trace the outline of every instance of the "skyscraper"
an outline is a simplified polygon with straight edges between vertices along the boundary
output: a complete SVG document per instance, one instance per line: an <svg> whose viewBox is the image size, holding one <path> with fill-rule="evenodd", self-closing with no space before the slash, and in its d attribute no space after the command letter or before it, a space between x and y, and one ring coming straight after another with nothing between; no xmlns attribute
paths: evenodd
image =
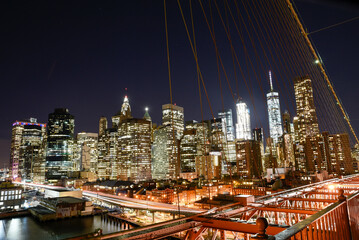
<svg viewBox="0 0 359 240"><path fill-rule="evenodd" d="M45 166L44 161L44 147L43 143L46 138L46 124L37 123L37 118L30 118L29 120L19 121L14 122L12 130L11 153L11 161L12 175L14 179L18 177L24 180L31 180L34 182L40 183L44 181Z"/></svg>
<svg viewBox="0 0 359 240"><path fill-rule="evenodd" d="M250 140L245 140L241 141L237 141L236 144L237 167L237 172L238 176L240 176L244 178L259 178L262 174L263 168L262 164L260 148L260 144L258 141Z"/></svg>
<svg viewBox="0 0 359 240"><path fill-rule="evenodd" d="M152 178L155 179L165 179L169 178L169 163L168 158L167 141L168 135L165 127L163 126L159 126L158 128L154 130L153 136L152 155L152 163L151 167L152 171Z"/></svg>
<svg viewBox="0 0 359 240"><path fill-rule="evenodd" d="M118 145L118 136L119 138L118 132L116 128L108 128L103 135L99 136L98 143L97 152L98 150L98 155L97 174L100 179L117 179L118 161L117 157Z"/></svg>
<svg viewBox="0 0 359 240"><path fill-rule="evenodd" d="M176 105L166 104L162 106L162 125L165 126L171 126L171 130L175 130L175 136L178 140L182 137L184 129L184 108Z"/></svg>
<svg viewBox="0 0 359 240"><path fill-rule="evenodd" d="M292 133L291 127L292 123L291 122L291 118L290 114L287 110L282 114L283 122L284 133L290 133L288 134Z"/></svg>
<svg viewBox="0 0 359 240"><path fill-rule="evenodd" d="M180 147L181 167L181 172L195 172L195 161L197 154L197 146L196 129L192 129L188 130L185 130L182 138L180 143Z"/></svg>
<svg viewBox="0 0 359 240"><path fill-rule="evenodd" d="M143 118L146 120L151 121L152 121L151 115L150 117L148 110L149 111L148 107L145 108L145 113Z"/></svg>
<svg viewBox="0 0 359 240"><path fill-rule="evenodd" d="M132 118L128 118L120 121L118 132L119 136L118 141L118 170L117 170L119 179L123 180L142 181L150 180L151 178L151 121L143 119Z"/></svg>
<svg viewBox="0 0 359 240"><path fill-rule="evenodd" d="M98 136L100 137L104 135L106 130L108 127L108 122L106 117L102 116L99 121L99 132Z"/></svg>
<svg viewBox="0 0 359 240"><path fill-rule="evenodd" d="M295 79L294 84L295 96L297 112L299 137L299 142L304 142L307 137L312 137L318 135L319 133L318 121L314 104L313 91L312 87L311 80L307 75L303 77L299 77Z"/></svg>
<svg viewBox="0 0 359 240"><path fill-rule="evenodd" d="M168 176L173 179L179 177L180 171L179 143L179 141L183 135L184 129L184 108L176 105L166 104L162 106L162 123L166 130L167 136L167 154L169 165Z"/></svg>
<svg viewBox="0 0 359 240"><path fill-rule="evenodd" d="M323 132L323 136L326 147L325 151L327 156L328 168L328 173L334 173L336 176L341 175L346 175L354 173L353 163L353 159L351 153L349 137L348 133L334 134L330 134L327 132Z"/></svg>
<svg viewBox="0 0 359 240"><path fill-rule="evenodd" d="M236 131L236 135L237 139L248 140L252 139L251 138L251 131L250 114L249 107L248 109L247 104L240 99L238 99L236 105L237 118Z"/></svg>
<svg viewBox="0 0 359 240"><path fill-rule="evenodd" d="M270 92L267 95L268 119L269 117L269 128L270 136L276 144L278 142L278 138L282 136L283 134L282 123L280 109L279 94L273 90L273 86L272 79L271 71L269 71L270 88L271 88Z"/></svg>
<svg viewBox="0 0 359 240"><path fill-rule="evenodd" d="M51 180L58 180L69 175L67 174L73 170L73 155L74 133L74 117L69 113L68 109L62 108L57 108L54 112L49 114L48 122L47 135L46 163L46 179Z"/></svg>
<svg viewBox="0 0 359 240"><path fill-rule="evenodd" d="M77 154L76 159L78 163L78 169L81 171L90 171L95 173L96 172L97 164L97 154L98 134L96 133L82 132L77 134L77 142L76 140L77 147Z"/></svg>
<svg viewBox="0 0 359 240"><path fill-rule="evenodd" d="M227 139L227 141L233 141L235 138L235 130L233 124L233 120L232 109L228 109L226 110L218 113L218 117L222 120L223 129L224 127L223 131L226 135Z"/></svg>
<svg viewBox="0 0 359 240"><path fill-rule="evenodd" d="M127 95L124 98L124 100L121 109L116 115L112 117L112 123L113 127L117 128L122 120L132 118L131 109Z"/></svg>

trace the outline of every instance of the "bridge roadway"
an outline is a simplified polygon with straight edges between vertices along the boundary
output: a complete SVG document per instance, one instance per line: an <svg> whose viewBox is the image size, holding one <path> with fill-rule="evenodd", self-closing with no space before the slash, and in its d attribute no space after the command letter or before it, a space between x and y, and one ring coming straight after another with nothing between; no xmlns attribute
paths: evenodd
<svg viewBox="0 0 359 240"><path fill-rule="evenodd" d="M176 205L169 204L143 200L114 195L97 192L83 191L83 196L94 198L114 204L129 208L146 210L166 212L178 214L178 206ZM204 211L200 209L194 209L186 207L180 206L180 214L190 215L197 214Z"/></svg>
<svg viewBox="0 0 359 240"><path fill-rule="evenodd" d="M257 198L255 202L251 203L246 206L242 206L238 203L231 204L218 208L214 208L210 210L187 217L182 218L138 228L103 235L81 236L72 239L115 239L162 239L176 234L181 232L185 232L184 240L203 239L203 234L210 229L214 230L213 240L219 233L222 239L226 239L226 235L231 235L231 239L237 239L239 238L250 239L250 235L258 233L258 227L255 223L258 218L264 217L268 221L269 225L265 232L270 235L276 235L296 224L329 208L338 204L338 196L347 196L359 192L359 175L352 175L339 179L332 179L292 189L269 195Z"/></svg>
<svg viewBox="0 0 359 240"><path fill-rule="evenodd" d="M83 196L92 198L107 202L119 206L128 208L145 210L156 211L171 213L178 214L178 212L185 215L192 215L204 212L202 209L196 209L180 206L179 212L177 207L179 206L170 204L162 203L137 199L135 198L131 198L98 192L87 191L83 191ZM14 184L47 189L66 189L66 188L55 186L39 184L18 182L14 182Z"/></svg>

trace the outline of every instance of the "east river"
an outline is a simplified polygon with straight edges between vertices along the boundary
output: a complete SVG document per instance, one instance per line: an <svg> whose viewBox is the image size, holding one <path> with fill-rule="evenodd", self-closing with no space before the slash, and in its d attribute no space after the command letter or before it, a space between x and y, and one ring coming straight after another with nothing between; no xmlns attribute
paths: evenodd
<svg viewBox="0 0 359 240"><path fill-rule="evenodd" d="M73 218L61 220L44 222L40 222L30 217L24 217L0 220L0 239L13 240L40 240L44 239L48 240L55 239L64 239L90 233L99 228L103 229L103 234L120 231L120 226L117 226L108 222L102 221L100 216L93 216L78 218Z"/></svg>

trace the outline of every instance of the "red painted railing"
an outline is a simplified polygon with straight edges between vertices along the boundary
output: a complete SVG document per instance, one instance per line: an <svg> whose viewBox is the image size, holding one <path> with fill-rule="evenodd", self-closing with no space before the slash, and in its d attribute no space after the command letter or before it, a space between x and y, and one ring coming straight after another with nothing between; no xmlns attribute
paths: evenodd
<svg viewBox="0 0 359 240"><path fill-rule="evenodd" d="M293 226L274 236L276 240L284 240L288 239L293 240L304 240L308 239L313 240L328 240L335 239L342 240L359 239L359 191L346 199L343 195L340 197L338 202L333 204Z"/></svg>

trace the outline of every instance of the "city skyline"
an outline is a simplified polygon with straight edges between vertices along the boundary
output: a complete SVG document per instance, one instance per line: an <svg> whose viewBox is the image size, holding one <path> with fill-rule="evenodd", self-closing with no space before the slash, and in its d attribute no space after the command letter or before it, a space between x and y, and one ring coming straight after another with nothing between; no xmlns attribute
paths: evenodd
<svg viewBox="0 0 359 240"><path fill-rule="evenodd" d="M142 77L147 79L141 81L143 87L130 82L140 78L141 74L134 74L133 69L111 72L105 64L99 64L95 75L91 77L85 73L86 67L94 66L86 54L78 57L75 61L81 62L85 60L77 69L63 63L65 55L57 58L58 52L51 57L46 58L43 71L36 68L32 71L24 70L30 78L24 77L19 72L9 78L9 71L2 70L3 79L14 80L18 85L9 84L10 89L17 89L18 93L13 90L10 98L7 92L3 94L3 103L11 101L8 105L17 110L13 110L5 105L6 114L1 123L0 139L2 144L0 149L7 154L1 156L0 162L7 163L10 155L10 138L11 134L10 125L17 120L36 116L39 122L46 122L48 113L57 107L64 107L69 109L76 119L76 132L97 132L99 118L103 115L109 118L119 111L122 103L123 95L128 94L135 117L143 117L145 107L149 107L149 112L154 122L160 123L161 111L161 105L170 102L169 97L165 65L162 59L165 54L162 48L155 44L157 53L161 56L161 60L154 61L157 66L162 66L160 71L150 71L152 64L148 65L148 58L143 59L139 65L134 61L136 57L127 58L128 62L122 62L123 66L139 67L144 72L150 72L150 75L142 73ZM336 68L345 69L340 62L353 61L349 58L339 61L334 57L332 51L324 51L331 48L327 42L325 47L317 38L342 31L350 31L356 23L351 23L322 33L316 34L312 36L322 56L338 92L353 122L354 128L358 129L357 107L351 105L349 99L353 98L352 90L340 84L340 80L347 71L336 72ZM183 95L186 95L184 87L178 86L179 82L191 73L187 70L185 74L181 74L176 77L177 89L174 95L174 102L186 109L185 120L201 120L198 104L196 99L196 107L190 105ZM313 23L307 19L310 12L322 5L316 5L312 3L296 2L306 25L312 31L338 21L317 22ZM35 88L45 84L47 89L55 88L56 82L65 78L70 78L64 82L69 84L69 89L62 89L58 92L69 90L61 95L55 93L51 96L44 92L43 87ZM268 133L266 105L262 104L261 108L258 112L264 128ZM351 17L342 13L355 12L355 10L341 9L336 9L338 15L336 20L344 20ZM153 79L161 79L163 86L157 90L151 87ZM30 61L15 51L20 57L20 62L12 58L9 59L9 63L17 63L20 68L22 61ZM35 96L31 96L33 101L26 102L29 96L25 91L28 87L33 87ZM233 101L228 97L225 101L225 108L235 110ZM94 87L102 84L95 81L100 81L107 74L109 81L102 87ZM335 8L331 5L326 5L327 12L320 13L324 16ZM158 28L158 39L164 40L163 29ZM79 49L79 51L92 51L87 46ZM96 97L97 91L106 93L100 97ZM222 108L219 103L214 108L216 112ZM106 55L101 55L104 62L111 61L111 57L105 61ZM207 110L204 119L211 119L210 115ZM119 82L113 90L109 84ZM163 20L161 15L157 20L161 26ZM87 81L83 80L71 83L75 79L92 79ZM118 56L124 61L125 57L118 52ZM75 36L77 42L83 40L79 36ZM174 62L173 67L179 69L178 63ZM27 44L32 44L35 39L31 38ZM105 5L101 13L104 14L107 10ZM158 12L162 11L162 6L157 6ZM213 98L218 97L218 93L212 93ZM81 91L86 91L87 95L80 95ZM14 50L16 45L10 45L10 49ZM352 52L353 56L358 50L354 48ZM281 106L281 112L286 111L285 107ZM252 123L252 128L261 126ZM120 41L123 46L130 43ZM107 52L108 56L114 57L112 53ZM69 48L68 56L74 48ZM245 95L246 102L250 103L249 99ZM37 98L41 91L44 95ZM351 41L355 42L355 33ZM23 51L28 53L28 50L18 49ZM100 12L101 5L96 11ZM135 23L143 27L138 21ZM149 42L154 43L152 37ZM179 40L178 45L183 48ZM149 44L143 51L147 51ZM105 39L96 39L101 42ZM130 36L134 37L134 31ZM350 54L347 50L344 54ZM69 37L64 35L65 40ZM356 84L353 79L351 83ZM69 24L64 21L64 25ZM68 39L65 44L69 44ZM213 82L217 81L213 77ZM128 88L127 93L124 88ZM152 93L149 89L154 89ZM157 93L160 97L155 97Z"/></svg>

